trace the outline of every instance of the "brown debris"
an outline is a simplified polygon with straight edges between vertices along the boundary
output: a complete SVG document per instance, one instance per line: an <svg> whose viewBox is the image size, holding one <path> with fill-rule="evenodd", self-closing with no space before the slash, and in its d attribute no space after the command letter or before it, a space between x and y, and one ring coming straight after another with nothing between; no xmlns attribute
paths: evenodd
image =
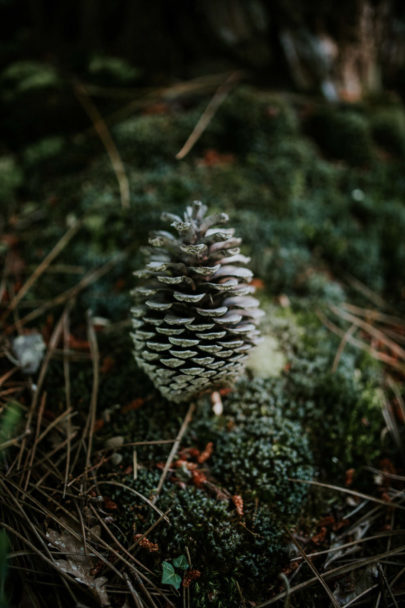
<svg viewBox="0 0 405 608"><path fill-rule="evenodd" d="M151 553L154 552L158 552L159 550L159 545L156 543L154 543L143 536L144 535L139 533L134 535L134 539L140 547L145 549Z"/></svg>
<svg viewBox="0 0 405 608"><path fill-rule="evenodd" d="M202 487L207 481L207 478L205 474L200 471L196 470L195 470L193 471L192 472L192 478L194 485L198 488Z"/></svg>
<svg viewBox="0 0 405 608"><path fill-rule="evenodd" d="M195 569L191 569L186 572L182 582L183 587L188 588L193 581L197 579L201 576L201 572Z"/></svg>
<svg viewBox="0 0 405 608"><path fill-rule="evenodd" d="M232 501L235 507L238 514L241 518L244 514L244 505L243 498L239 495L233 495L232 497Z"/></svg>
<svg viewBox="0 0 405 608"><path fill-rule="evenodd" d="M208 442L204 450L198 455L197 460L199 464L201 464L208 460L212 454L213 450L213 442L211 441L212 442Z"/></svg>

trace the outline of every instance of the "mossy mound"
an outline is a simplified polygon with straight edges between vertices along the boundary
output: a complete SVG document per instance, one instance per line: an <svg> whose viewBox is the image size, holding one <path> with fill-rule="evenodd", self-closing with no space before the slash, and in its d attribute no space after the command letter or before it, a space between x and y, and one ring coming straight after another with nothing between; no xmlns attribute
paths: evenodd
<svg viewBox="0 0 405 608"><path fill-rule="evenodd" d="M158 544L160 550L150 565L159 570L162 559L168 561L189 550L193 567L202 572L193 594L197 606L239 606L238 584L243 587L246 597L257 598L256 586L270 580L286 560L285 526L290 526L301 510L307 493L306 487L289 481L289 477L311 479L314 473L311 454L302 427L280 411L269 387L265 382L244 380L224 401L224 413L216 416L207 401L200 402L159 496L157 506L164 512L169 509L170 526L164 520L148 535L148 539ZM185 406L175 408L157 396L150 404L146 403L131 411L112 413L109 429L124 432L123 442L167 440L174 437L185 414ZM149 506L140 500L134 501L129 491L119 488L110 495L117 504L116 522L125 535L125 544L130 543L132 535L144 533L160 518ZM124 484L150 499L156 489L169 448L163 445L137 446L138 475L135 481L131 474L123 477ZM121 457L120 467L125 471L132 462L132 448L117 449ZM201 461L205 443L212 442L212 451ZM236 505L240 498L240 511Z"/></svg>
<svg viewBox="0 0 405 608"><path fill-rule="evenodd" d="M337 362L336 359L340 340L319 322L319 317L305 307L296 314L289 308L281 311L273 306L267 308L267 319L263 331L275 336L285 355L287 364L279 377L265 379L266 389L281 412L290 419L301 423L307 432L316 465L322 478L332 473L335 478L341 478L347 468L358 467L375 462L378 455L385 450L389 450L389 444L383 442L380 436L382 424L382 397L380 389L382 381L382 371L380 365L367 353L347 343Z"/></svg>
<svg viewBox="0 0 405 608"><path fill-rule="evenodd" d="M287 555L283 533L268 506L245 502L243 517L238 515L231 500L215 497L214 493L190 486L182 487L167 481L156 505L164 512L168 512L169 522L162 521L147 535L147 539L158 544L159 550L154 557L142 550L142 560L159 573L163 561L171 562L179 555L190 554L192 567L201 573L192 590L193 605L203 608L211 606L240 607L240 586L244 589L245 596L257 598L256 585L264 580L269 584L286 559ZM135 505L129 494L114 491L113 497L121 506L116 520L122 525L124 521L128 530L128 542L136 534L143 534L160 519L148 506L137 501ZM155 490L160 476L159 472L140 470L138 481L124 480L128 486L140 489L147 496Z"/></svg>
<svg viewBox="0 0 405 608"><path fill-rule="evenodd" d="M215 455L212 460L212 472L232 493L259 499L269 504L280 520L295 516L299 513L306 491L303 487L288 480L293 477L299 479L311 479L314 474L308 441L300 424L288 416L278 402L271 383L261 379L242 379L224 402L224 411L222 416L212 419L210 425L198 426L198 437L203 438L213 437L215 448Z"/></svg>

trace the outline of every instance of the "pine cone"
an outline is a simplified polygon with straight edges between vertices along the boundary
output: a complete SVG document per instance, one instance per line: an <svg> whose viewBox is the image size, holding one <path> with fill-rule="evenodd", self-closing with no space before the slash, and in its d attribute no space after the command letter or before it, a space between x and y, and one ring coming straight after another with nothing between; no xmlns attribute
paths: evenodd
<svg viewBox="0 0 405 608"><path fill-rule="evenodd" d="M184 220L174 214L162 213L162 220L167 221L179 233L176 237L168 231L158 231L151 234L145 252L149 260L144 270L134 272L143 284L132 291L137 305L131 309L133 317L135 358L139 366L147 373L164 397L175 402L188 400L209 389L213 390L235 380L241 373L250 350L260 339L256 325L257 319L263 314L258 308L259 301L251 296L255 288L248 284L253 273L244 266L250 259L240 254L239 246L241 239L234 237L234 230L214 227L229 220L225 213L206 217L207 207L196 200L184 213Z"/></svg>

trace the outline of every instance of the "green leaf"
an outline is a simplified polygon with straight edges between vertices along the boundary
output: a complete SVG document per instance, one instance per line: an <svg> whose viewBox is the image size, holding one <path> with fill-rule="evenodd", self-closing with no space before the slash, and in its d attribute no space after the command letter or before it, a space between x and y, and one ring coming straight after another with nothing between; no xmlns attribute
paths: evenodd
<svg viewBox="0 0 405 608"><path fill-rule="evenodd" d="M173 565L177 568L184 569L182 570L186 570L190 567L189 566L186 556L183 554L173 560Z"/></svg>
<svg viewBox="0 0 405 608"><path fill-rule="evenodd" d="M182 579L175 571L173 566L170 562L162 561L162 577L161 582L164 584L172 585L177 591L180 587Z"/></svg>

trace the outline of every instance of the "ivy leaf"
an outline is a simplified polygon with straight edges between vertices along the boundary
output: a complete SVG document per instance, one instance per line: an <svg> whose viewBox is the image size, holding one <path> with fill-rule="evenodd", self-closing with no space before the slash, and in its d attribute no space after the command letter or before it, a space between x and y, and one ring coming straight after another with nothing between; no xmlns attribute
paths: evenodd
<svg viewBox="0 0 405 608"><path fill-rule="evenodd" d="M179 589L181 584L182 578L176 573L172 564L163 560L162 565L162 578L161 580L162 584L166 584L171 585L177 590Z"/></svg>
<svg viewBox="0 0 405 608"><path fill-rule="evenodd" d="M183 554L173 560L173 565L177 568L184 570L186 570L190 567L189 566L186 556Z"/></svg>

